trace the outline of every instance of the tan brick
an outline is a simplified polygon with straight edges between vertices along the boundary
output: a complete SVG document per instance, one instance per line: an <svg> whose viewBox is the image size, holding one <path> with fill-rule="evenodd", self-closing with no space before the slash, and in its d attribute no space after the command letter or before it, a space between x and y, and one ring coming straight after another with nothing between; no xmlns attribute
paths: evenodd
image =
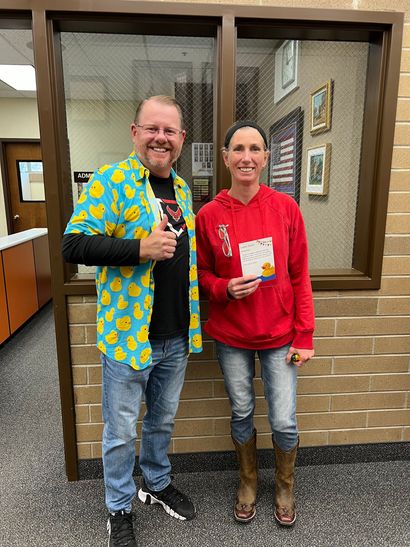
<svg viewBox="0 0 410 547"><path fill-rule="evenodd" d="M410 213L410 193L406 192L392 192L389 194L388 209L388 213Z"/></svg>
<svg viewBox="0 0 410 547"><path fill-rule="evenodd" d="M68 311L68 318L70 324L79 324L96 323L96 306L93 304L74 304L69 306Z"/></svg>
<svg viewBox="0 0 410 547"><path fill-rule="evenodd" d="M68 296L67 299L67 303L68 305L80 303L83 303L83 296Z"/></svg>
<svg viewBox="0 0 410 547"><path fill-rule="evenodd" d="M223 399L201 400L198 401L194 400L186 400L180 402L178 411L177 418L186 418L222 416L230 416L230 404L227 398Z"/></svg>
<svg viewBox="0 0 410 547"><path fill-rule="evenodd" d="M410 441L410 427L405 427L403 431L403 435L401 440L404 441Z"/></svg>
<svg viewBox="0 0 410 547"><path fill-rule="evenodd" d="M226 417L224 418L215 418L214 423L214 435L217 436L226 435L230 435L231 430L230 423L230 418Z"/></svg>
<svg viewBox="0 0 410 547"><path fill-rule="evenodd" d="M363 318L357 319L353 318L337 320L336 331L336 336L357 335L395 334L402 334L410 332L410 317L380 317L376 318Z"/></svg>
<svg viewBox="0 0 410 547"><path fill-rule="evenodd" d="M87 368L82 366L74 366L72 369L73 381L73 385L80 385L87 384Z"/></svg>
<svg viewBox="0 0 410 547"><path fill-rule="evenodd" d="M396 426L399 425L410 425L410 409L405 410L384 410L376 411L376 410L368 412L368 427Z"/></svg>
<svg viewBox="0 0 410 547"><path fill-rule="evenodd" d="M77 456L79 460L90 459L91 457L91 444L89 443L81 443L77 444Z"/></svg>
<svg viewBox="0 0 410 547"><path fill-rule="evenodd" d="M103 427L102 424L79 424L76 426L77 438L77 442L87 442L101 440Z"/></svg>
<svg viewBox="0 0 410 547"><path fill-rule="evenodd" d="M88 382L90 385L94 384L101 385L102 381L102 365L100 364L101 365L89 366L87 367L88 373Z"/></svg>
<svg viewBox="0 0 410 547"><path fill-rule="evenodd" d="M298 386L298 393L303 394L312 394L316 393L320 394L343 393L369 391L370 383L370 376L330 376L328 377L319 377L315 378L305 377L299 379Z"/></svg>
<svg viewBox="0 0 410 547"><path fill-rule="evenodd" d="M316 320L315 331L315 337L328 336L333 336L335 333L335 320L329 319L318 319Z"/></svg>
<svg viewBox="0 0 410 547"><path fill-rule="evenodd" d="M410 147L406 146L407 147L394 147L393 151L392 162L392 168L405 169L410 169ZM409 104L408 112L410 117L410 100L406 100ZM410 208L409 204L406 205Z"/></svg>
<svg viewBox="0 0 410 547"><path fill-rule="evenodd" d="M77 387L74 387L74 399L76 404L100 403L101 399L101 388L96 386L81 386Z"/></svg>
<svg viewBox="0 0 410 547"><path fill-rule="evenodd" d="M175 423L173 434L174 437L185 437L206 436L210 436L214 434L214 419L189 419L187 420L176 420Z"/></svg>
<svg viewBox="0 0 410 547"><path fill-rule="evenodd" d="M389 337L379 337L375 338L374 352L375 354L384 353L388 353L392 354L397 353L401 354L410 352L410 336L393 336Z"/></svg>
<svg viewBox="0 0 410 547"><path fill-rule="evenodd" d="M410 297L400 297L396 296L394 297L384 297L380 298L379 303L379 314L384 315L384 314L388 315L395 314L400 315L404 314L405 315L410 314Z"/></svg>
<svg viewBox="0 0 410 547"><path fill-rule="evenodd" d="M378 428L335 431L329 431L329 445L352 444L376 443L385 442L395 442L401 440L401 428L395 428Z"/></svg>
<svg viewBox="0 0 410 547"><path fill-rule="evenodd" d="M72 365L91 364L98 364L100 360L100 353L98 349L94 346L75 346L71 348Z"/></svg>
<svg viewBox="0 0 410 547"><path fill-rule="evenodd" d="M270 429L268 432L260 433L260 435L258 431L257 444L258 448L261 449L272 449L273 451L272 439L272 435ZM273 457L273 453L272 451L272 455Z"/></svg>
<svg viewBox="0 0 410 547"><path fill-rule="evenodd" d="M181 395L181 400L190 399L195 399L211 397L213 394L213 386L211 381L189 381L184 383Z"/></svg>
<svg viewBox="0 0 410 547"><path fill-rule="evenodd" d="M70 344L82 344L86 342L85 328L82 326L70 326L69 329L70 340Z"/></svg>
<svg viewBox="0 0 410 547"><path fill-rule="evenodd" d="M325 298L321 299L315 299L314 303L315 305L315 315L319 317L361 316L374 315L377 309L377 298ZM409 243L409 250L410 248L410 241Z"/></svg>
<svg viewBox="0 0 410 547"><path fill-rule="evenodd" d="M330 400L330 395L298 395L297 398L297 414L303 413L320 412L324 412L329 410Z"/></svg>
<svg viewBox="0 0 410 547"><path fill-rule="evenodd" d="M298 417L298 425L301 430L314 430L316 429L320 430L343 429L366 427L366 420L367 416L366 412L329 412L321 414L320 413L306 414L300 414Z"/></svg>
<svg viewBox="0 0 410 547"><path fill-rule="evenodd" d="M300 444L301 447L314 446L323 446L328 444L328 431L302 431L299 432Z"/></svg>
<svg viewBox="0 0 410 547"><path fill-rule="evenodd" d="M410 72L410 50L404 50L403 48L401 58L401 64L400 71L403 72Z"/></svg>
<svg viewBox="0 0 410 547"><path fill-rule="evenodd" d="M332 358L327 358L315 357L306 364L298 368L298 376L321 375L328 375L331 373L332 365Z"/></svg>
<svg viewBox="0 0 410 547"><path fill-rule="evenodd" d="M405 373L404 374L382 375L376 375L371 377L370 387L370 391L395 391L408 392L410 389L410 375Z"/></svg>
<svg viewBox="0 0 410 547"><path fill-rule="evenodd" d="M410 276L408 277L401 276L401 277L395 276L397 277L386 277L382 278L381 287L378 295L402 295L406 296L410 294Z"/></svg>
<svg viewBox="0 0 410 547"><path fill-rule="evenodd" d="M84 302L87 303L96 303L97 301L97 296L95 295L85 295L84 298Z"/></svg>
<svg viewBox="0 0 410 547"><path fill-rule="evenodd" d="M367 354L372 352L373 343L371 338L350 338L346 337L344 338L324 338L315 340L315 351L318 356L331 355Z"/></svg>
<svg viewBox="0 0 410 547"><path fill-rule="evenodd" d="M410 191L410 170L392 170L390 178L390 191L398 192L403 191ZM397 131L397 126L402 127L399 123L396 126L396 133ZM399 131L400 136L403 134ZM409 125L405 127L410 127Z"/></svg>
<svg viewBox="0 0 410 547"><path fill-rule="evenodd" d="M200 362L189 361L187 366L186 377L187 380L204 379L222 378L219 366L216 360Z"/></svg>
<svg viewBox="0 0 410 547"><path fill-rule="evenodd" d="M400 75L398 96L403 97L410 98L410 75L408 74L402 74ZM406 144L408 144L410 140L407 140Z"/></svg>
<svg viewBox="0 0 410 547"><path fill-rule="evenodd" d="M395 145L408 145L410 142L410 125L406 123L397 123L395 127L394 142ZM395 191L391 184L389 189ZM407 180L406 188L408 189L408 182ZM410 76L408 81L410 82Z"/></svg>
<svg viewBox="0 0 410 547"><path fill-rule="evenodd" d="M333 373L336 374L352 374L375 373L384 373L405 372L408 370L409 362L409 357L405 356L397 355L393 357L387 356L371 355L373 356L345 357L335 357Z"/></svg>
<svg viewBox="0 0 410 547"><path fill-rule="evenodd" d="M403 28L403 36L402 47L405 48L405 47L410 48L410 24L405 24ZM410 63L409 66L410 68Z"/></svg>
<svg viewBox="0 0 410 547"><path fill-rule="evenodd" d="M410 121L410 100L408 99L402 99L398 98L397 106L396 121L402 122L406 122ZM398 168L402 165L398 164L397 166Z"/></svg>
<svg viewBox="0 0 410 547"><path fill-rule="evenodd" d="M391 236L387 235L385 239L385 243L384 254L387 255L410 255L410 236L402 235L397 235Z"/></svg>
<svg viewBox="0 0 410 547"><path fill-rule="evenodd" d="M100 423L103 421L102 414L102 408L101 404L94 404L89 406L90 412L90 422L93 423Z"/></svg>
<svg viewBox="0 0 410 547"><path fill-rule="evenodd" d="M91 446L91 457L101 459L102 457L102 443L92 443Z"/></svg>
<svg viewBox="0 0 410 547"><path fill-rule="evenodd" d="M341 395L337 394L332 395L331 400L331 411L352 410L357 410L385 408L403 408L405 405L405 393L385 392L374 392L372 393L366 393Z"/></svg>
<svg viewBox="0 0 410 547"><path fill-rule="evenodd" d="M216 356L215 353L214 346L214 342L208 341L204 341L203 344L203 351L200 353L191 353L189 359L192 361L203 361L214 360Z"/></svg>
<svg viewBox="0 0 410 547"><path fill-rule="evenodd" d="M230 436L224 436L212 437L207 437L179 438L173 439L173 453L189 453L213 451L228 451L232 450L232 442Z"/></svg>
<svg viewBox="0 0 410 547"><path fill-rule="evenodd" d="M387 215L386 233L393 234L408 234L410 231L410 214L398 214L394 213L396 214L391 214Z"/></svg>
<svg viewBox="0 0 410 547"><path fill-rule="evenodd" d="M96 344L97 337L97 333L96 326L95 324L91 325L87 325L85 328L86 334L86 343L89 344Z"/></svg>
<svg viewBox="0 0 410 547"><path fill-rule="evenodd" d="M399 257L389 256L385 256L383 260L383 266L382 275L388 276L391 275L410 275L410 257L406 256ZM409 227L409 234L410 232L410 225Z"/></svg>
<svg viewBox="0 0 410 547"><path fill-rule="evenodd" d="M75 408L75 421L77 424L82 423L86 423L90 422L90 417L89 406L87 405L76 405Z"/></svg>

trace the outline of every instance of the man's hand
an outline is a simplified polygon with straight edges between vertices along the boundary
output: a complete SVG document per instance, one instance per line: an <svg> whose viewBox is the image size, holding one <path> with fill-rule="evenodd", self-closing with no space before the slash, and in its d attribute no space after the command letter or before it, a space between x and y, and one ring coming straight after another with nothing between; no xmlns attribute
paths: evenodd
<svg viewBox="0 0 410 547"><path fill-rule="evenodd" d="M148 237L140 240L140 260L154 260L159 261L171 258L174 255L177 243L175 234L169 231L165 231L168 221L167 215L164 215L163 219Z"/></svg>

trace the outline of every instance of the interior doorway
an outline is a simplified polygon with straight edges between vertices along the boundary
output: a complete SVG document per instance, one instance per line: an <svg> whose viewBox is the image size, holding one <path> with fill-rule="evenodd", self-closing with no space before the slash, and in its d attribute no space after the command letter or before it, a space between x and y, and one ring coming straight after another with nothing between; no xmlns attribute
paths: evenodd
<svg viewBox="0 0 410 547"><path fill-rule="evenodd" d="M15 141L17 142L3 142L3 148L5 171L5 187L8 194L7 198L10 233L15 233L34 228L47 227L47 221L43 179L43 172L40 142Z"/></svg>

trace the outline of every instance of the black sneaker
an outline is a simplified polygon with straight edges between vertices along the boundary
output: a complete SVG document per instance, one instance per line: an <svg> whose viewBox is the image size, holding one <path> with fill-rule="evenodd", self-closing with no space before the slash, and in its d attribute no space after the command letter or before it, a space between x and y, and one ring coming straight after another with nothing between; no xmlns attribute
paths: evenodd
<svg viewBox="0 0 410 547"><path fill-rule="evenodd" d="M110 515L107 524L107 528L109 536L109 540L108 547L137 547L137 545L133 530L133 513L122 510L111 514Z"/></svg>
<svg viewBox="0 0 410 547"><path fill-rule="evenodd" d="M190 520L194 518L196 514L195 507L189 498L174 487L171 482L165 489L158 491L151 491L146 485L144 481L142 481L142 485L138 493L139 500L148 505L159 503L169 515L181 520Z"/></svg>

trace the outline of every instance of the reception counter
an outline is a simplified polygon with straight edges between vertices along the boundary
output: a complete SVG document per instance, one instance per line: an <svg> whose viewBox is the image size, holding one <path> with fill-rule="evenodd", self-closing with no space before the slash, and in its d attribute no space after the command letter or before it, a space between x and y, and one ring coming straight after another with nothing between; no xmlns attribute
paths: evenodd
<svg viewBox="0 0 410 547"><path fill-rule="evenodd" d="M48 232L46 228L35 228L0 238L0 345L45 304L51 299L51 277L48 244Z"/></svg>

